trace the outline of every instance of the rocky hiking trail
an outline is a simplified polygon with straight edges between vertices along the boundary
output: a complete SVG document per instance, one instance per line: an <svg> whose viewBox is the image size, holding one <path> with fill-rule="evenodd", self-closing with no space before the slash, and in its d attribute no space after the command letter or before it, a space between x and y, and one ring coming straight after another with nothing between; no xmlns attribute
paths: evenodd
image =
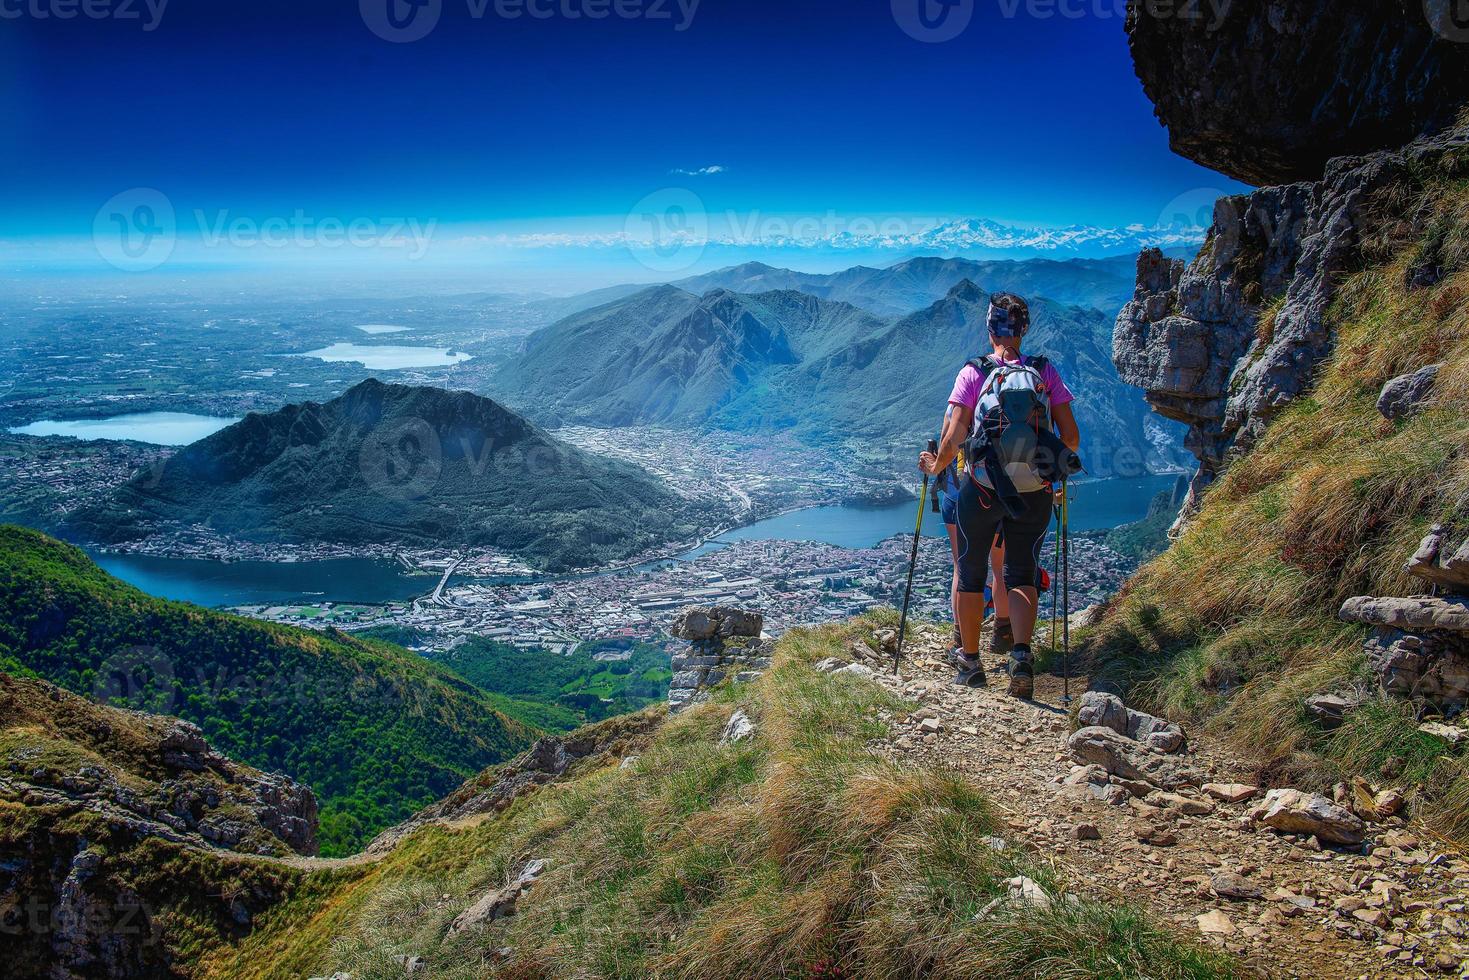
<svg viewBox="0 0 1469 980"><path fill-rule="evenodd" d="M1257 769L1192 733L1172 755L1119 734L1090 728L1075 736L1076 722L1062 706L1062 678L1039 673L1032 702L1008 697L999 659L985 656L989 688L959 688L946 658L948 629L920 625L906 641L901 677L892 676L891 633L878 635L890 647L881 654L861 642L852 644L853 659L874 669L855 668L918 707L893 719L893 736L874 747L900 762L942 763L984 787L1015 836L1041 855L1054 854L1070 880L1091 892L1116 895L1240 958L1246 975L1323 978L1469 976L1469 861L1396 816L1383 815L1401 802L1390 793L1377 794L1379 824L1359 819L1349 808L1312 794L1270 793L1271 814L1263 813L1267 790L1256 786ZM1082 713L1090 718L1122 707L1117 700L1092 693ZM1148 735L1151 718L1134 734L1169 748L1179 731L1172 725ZM1321 836L1366 842L1346 846L1265 825L1265 819L1279 826L1319 829ZM1074 710L1088 686L1086 677L1070 679ZM1356 809L1372 812L1371 800Z"/></svg>

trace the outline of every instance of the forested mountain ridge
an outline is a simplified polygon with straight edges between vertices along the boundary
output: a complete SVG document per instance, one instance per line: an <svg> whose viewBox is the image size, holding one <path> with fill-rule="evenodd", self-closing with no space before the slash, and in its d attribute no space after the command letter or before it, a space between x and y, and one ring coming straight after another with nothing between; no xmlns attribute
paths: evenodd
<svg viewBox="0 0 1469 980"><path fill-rule="evenodd" d="M198 725L216 749L259 769L282 771L313 788L321 802L321 841L325 853L346 851L457 786L467 776L524 748L536 732L502 713L494 700L450 672L389 644L282 627L151 597L106 575L79 550L30 530L0 526L0 672L40 677L76 693L157 714L172 714Z"/></svg>
<svg viewBox="0 0 1469 980"><path fill-rule="evenodd" d="M633 555L668 540L689 537L697 526L682 501L646 472L626 462L594 457L564 443L494 401L467 392L384 384L370 378L329 402L291 405L267 414L255 414L179 451L162 465L142 472L118 490L111 502L76 513L67 527L69 535L106 542L139 538L160 527L204 524L222 533L258 541L324 541L351 544L393 543L445 547L492 547L515 554L531 564L556 570L593 565Z"/></svg>

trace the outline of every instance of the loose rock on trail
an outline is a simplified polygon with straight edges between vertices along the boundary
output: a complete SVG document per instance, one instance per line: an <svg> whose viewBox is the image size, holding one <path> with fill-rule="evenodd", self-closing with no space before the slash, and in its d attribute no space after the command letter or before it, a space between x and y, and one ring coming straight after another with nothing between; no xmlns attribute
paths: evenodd
<svg viewBox="0 0 1469 980"><path fill-rule="evenodd" d="M997 688L966 688L952 684L947 628L912 626L900 678L893 677L888 654L854 643L854 661L873 659L876 680L916 706L911 713L889 718L892 735L874 747L900 761L946 764L987 790L1017 840L1043 854L1056 854L1077 888L1144 906L1159 920L1240 957L1246 976L1321 978L1469 976L1469 861L1396 816L1369 824L1337 802L1313 793L1258 788L1253 767L1191 732L1186 741L1158 718L1131 719L1122 703L1087 694L1082 726L1061 706L1062 678L1038 673L1034 701L1012 699ZM1073 677L1069 688L1079 703L1088 681ZM1129 725L1152 744L1126 736ZM985 657L993 674L1000 661Z"/></svg>

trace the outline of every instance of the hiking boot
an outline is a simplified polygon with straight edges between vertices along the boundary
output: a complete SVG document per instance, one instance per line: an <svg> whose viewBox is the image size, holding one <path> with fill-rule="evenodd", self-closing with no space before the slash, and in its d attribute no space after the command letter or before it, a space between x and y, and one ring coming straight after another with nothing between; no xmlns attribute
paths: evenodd
<svg viewBox="0 0 1469 980"><path fill-rule="evenodd" d="M1010 678L1008 692L1011 696L1028 700L1032 697L1034 684L1033 667L1030 651L1024 647L1012 651L1006 671Z"/></svg>
<svg viewBox="0 0 1469 980"><path fill-rule="evenodd" d="M987 677L979 657L965 655L961 648L955 648L951 653L951 660L958 671L953 683L963 686L974 687L982 687L987 686Z"/></svg>
<svg viewBox="0 0 1469 980"><path fill-rule="evenodd" d="M1010 621L997 619L992 629L988 648L991 655L1002 657L1010 653L1014 646L1014 637Z"/></svg>

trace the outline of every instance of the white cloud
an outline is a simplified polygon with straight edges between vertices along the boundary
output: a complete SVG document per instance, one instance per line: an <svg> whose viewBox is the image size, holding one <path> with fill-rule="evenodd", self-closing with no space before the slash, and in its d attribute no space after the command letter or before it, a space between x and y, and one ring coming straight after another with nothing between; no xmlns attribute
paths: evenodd
<svg viewBox="0 0 1469 980"><path fill-rule="evenodd" d="M691 170L680 168L676 168L669 171L670 175L691 176L710 176L726 172L727 168L721 165L713 165Z"/></svg>

